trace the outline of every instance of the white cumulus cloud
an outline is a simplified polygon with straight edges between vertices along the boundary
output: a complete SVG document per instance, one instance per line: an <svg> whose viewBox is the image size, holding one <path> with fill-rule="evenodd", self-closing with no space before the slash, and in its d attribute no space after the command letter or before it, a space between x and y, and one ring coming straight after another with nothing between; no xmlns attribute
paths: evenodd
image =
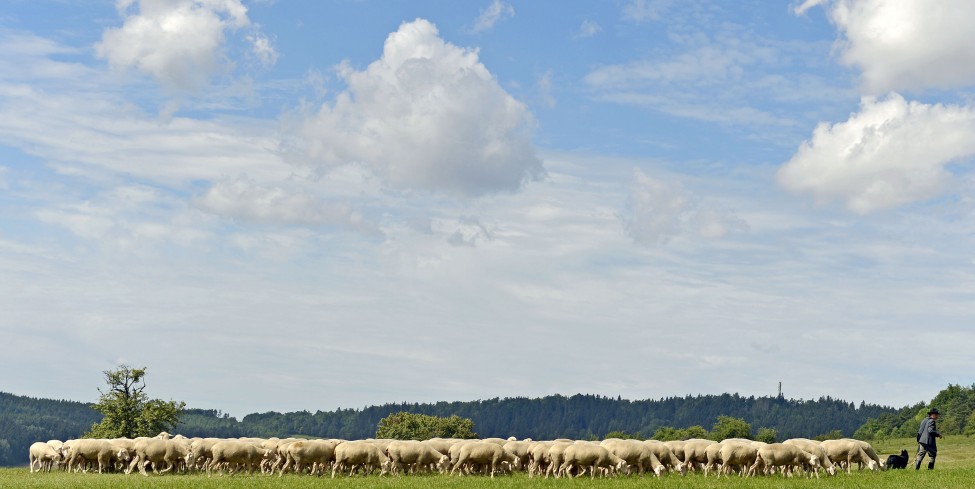
<svg viewBox="0 0 975 489"><path fill-rule="evenodd" d="M464 196L476 196L493 192L518 190L524 181L542 177L543 168L531 142L534 119L526 106L506 93L479 59L476 50L457 47L441 39L435 26L425 19L405 23L386 39L382 56L361 72L343 64L339 73L349 87L317 112L298 121L296 146L313 161L332 168L355 162L369 169L393 187L429 190Z"/></svg>
<svg viewBox="0 0 975 489"><path fill-rule="evenodd" d="M118 3L118 9L124 20L122 27L105 29L101 41L95 45L98 56L106 59L114 67L123 69L134 68L151 75L169 89L188 90L197 89L221 68L220 51L225 44L227 31L245 27L250 24L245 6L238 0L123 0ZM252 42L254 52L264 63L273 62L276 55L265 37L254 34Z"/></svg>
<svg viewBox="0 0 975 489"><path fill-rule="evenodd" d="M945 165L975 155L975 109L968 107L910 102L896 93L882 99L865 98L858 113L852 114L847 121L834 124L822 123L815 130L813 135L779 171L778 180L782 186L794 192L810 194L822 202L839 200L856 213L865 214L931 198L943 193L950 186L951 176Z"/></svg>
<svg viewBox="0 0 975 489"><path fill-rule="evenodd" d="M924 0L835 0L831 2L808 0L795 10L801 13L818 4L826 3L830 19L841 31L842 38L839 44L843 62L861 69L864 93L877 95L892 91L918 90L928 88L950 89L975 85L975 44L972 37L972 26L975 22L975 3L967 0L943 0L935 2Z"/></svg>

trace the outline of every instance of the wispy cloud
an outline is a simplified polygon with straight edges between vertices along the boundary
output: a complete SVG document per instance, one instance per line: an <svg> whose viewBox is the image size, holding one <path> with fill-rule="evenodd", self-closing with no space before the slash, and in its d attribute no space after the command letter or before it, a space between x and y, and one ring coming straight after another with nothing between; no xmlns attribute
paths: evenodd
<svg viewBox="0 0 975 489"><path fill-rule="evenodd" d="M584 20L577 31L573 35L573 39L581 39L593 37L602 31L602 27L596 22L591 20Z"/></svg>
<svg viewBox="0 0 975 489"><path fill-rule="evenodd" d="M515 16L515 10L511 5L501 0L493 0L489 6L482 10L474 22L472 29L472 33L479 33L491 29L501 20L505 18L509 18Z"/></svg>
<svg viewBox="0 0 975 489"><path fill-rule="evenodd" d="M674 237L683 236L694 238L722 238L732 233L747 230L747 223L730 212L706 205L701 202L676 182L665 182L636 171L625 208L621 216L625 232L639 245L656 245L665 244Z"/></svg>

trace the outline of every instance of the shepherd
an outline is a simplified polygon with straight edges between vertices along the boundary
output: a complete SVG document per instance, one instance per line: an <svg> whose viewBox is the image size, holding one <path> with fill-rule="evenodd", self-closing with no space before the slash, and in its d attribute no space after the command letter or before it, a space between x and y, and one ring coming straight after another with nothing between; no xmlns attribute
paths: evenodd
<svg viewBox="0 0 975 489"><path fill-rule="evenodd" d="M940 415L939 409L933 408L928 413L928 417L923 420L919 428L917 435L917 441L919 445L915 466L916 470L919 470L924 456L929 454L930 458L928 465L929 471L934 468L937 451L936 439L942 437L941 433L937 432L936 421Z"/></svg>

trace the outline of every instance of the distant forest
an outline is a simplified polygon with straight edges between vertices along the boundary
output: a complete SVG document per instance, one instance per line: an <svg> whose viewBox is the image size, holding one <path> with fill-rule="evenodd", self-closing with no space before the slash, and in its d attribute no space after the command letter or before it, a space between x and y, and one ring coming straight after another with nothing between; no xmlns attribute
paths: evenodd
<svg viewBox="0 0 975 489"><path fill-rule="evenodd" d="M795 400L778 397L745 397L734 394L677 397L634 401L594 395L579 394L569 397L556 395L539 398L510 398L428 404L403 403L335 411L249 414L240 420L215 410L187 409L175 431L189 437L290 436L295 435L352 439L374 437L380 419L401 411L445 417L455 415L471 419L479 437L510 437L541 439L568 438L584 439L601 438L612 431L650 438L658 428L711 427L720 415L744 419L756 431L761 428L775 428L779 439L794 437L813 437L837 431L848 437L872 419L903 419L904 410L863 403L859 405L826 397L815 400ZM0 393L0 465L26 465L28 446L35 441L78 438L102 417L86 403L38 399Z"/></svg>

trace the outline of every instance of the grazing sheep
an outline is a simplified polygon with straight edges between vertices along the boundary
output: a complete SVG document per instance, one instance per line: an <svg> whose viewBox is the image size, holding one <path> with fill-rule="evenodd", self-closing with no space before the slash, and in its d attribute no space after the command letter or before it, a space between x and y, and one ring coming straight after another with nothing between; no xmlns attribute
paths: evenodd
<svg viewBox="0 0 975 489"><path fill-rule="evenodd" d="M213 457L212 452L212 447L217 443L224 440L217 438L199 438L192 441L185 460L188 468L195 469L205 470L208 466Z"/></svg>
<svg viewBox="0 0 975 489"><path fill-rule="evenodd" d="M529 448L529 462L527 469L529 477L533 477L545 473L550 463L547 457L549 448L556 442L548 441L532 442Z"/></svg>
<svg viewBox="0 0 975 489"><path fill-rule="evenodd" d="M452 438L433 438L422 441L444 455L449 454L450 447L456 443L465 441L464 439Z"/></svg>
<svg viewBox="0 0 975 489"><path fill-rule="evenodd" d="M796 468L813 470L818 479L818 471L814 471L820 466L819 458L815 455L805 451L794 445L781 443L774 443L759 447L755 463L751 467L749 471L753 473L763 470L779 467L783 468L783 474L791 475Z"/></svg>
<svg viewBox="0 0 975 489"><path fill-rule="evenodd" d="M689 470L700 470L704 468L708 461L707 456L707 448L711 445L716 444L714 440L698 439L691 439L684 442L682 447L683 451L683 461Z"/></svg>
<svg viewBox="0 0 975 489"><path fill-rule="evenodd" d="M684 446L686 442L682 440L671 440L669 441L663 442L674 454L681 462L685 462L684 451Z"/></svg>
<svg viewBox="0 0 975 489"><path fill-rule="evenodd" d="M83 466L89 463L98 463L98 473L100 474L112 467L111 462L113 458L118 454L109 440L101 439L79 439L77 440L69 440L66 444L68 447L68 468L75 467L76 472L79 466Z"/></svg>
<svg viewBox="0 0 975 489"><path fill-rule="evenodd" d="M576 443L566 447L563 456L563 461L558 471L567 476L571 476L573 469L579 469L575 476L579 477L589 470L591 478L595 477L596 469L621 470L626 467L626 461L611 453L605 448L599 445L591 443Z"/></svg>
<svg viewBox="0 0 975 489"><path fill-rule="evenodd" d="M665 443L657 440L645 440L643 443L650 449L661 463L670 470L674 470L678 472L682 475L686 475L686 467L684 464Z"/></svg>
<svg viewBox="0 0 975 489"><path fill-rule="evenodd" d="M451 475L466 464L480 464L490 467L490 475L492 479L495 473L502 462L508 462L514 464L516 460L515 455L505 452L501 445L493 442L489 442L481 441L462 445L457 461L453 466L450 472Z"/></svg>
<svg viewBox="0 0 975 489"><path fill-rule="evenodd" d="M754 475L750 468L754 465L758 455L759 446L748 443L730 442L722 444L719 455L723 463L719 474L725 474L729 476L733 469L738 469L742 476Z"/></svg>
<svg viewBox="0 0 975 489"><path fill-rule="evenodd" d="M337 445L335 442L326 440L302 440L284 444L283 453L285 461L279 471L279 477L282 477L284 472L290 467L300 471L303 465L310 465L310 472L315 473L317 468L323 469L335 460L334 452Z"/></svg>
<svg viewBox="0 0 975 489"><path fill-rule="evenodd" d="M836 469L834 465L823 448L821 442L804 438L793 438L784 441L783 443L793 445L805 451L817 456L819 459L821 467L825 470L828 475L836 475Z"/></svg>
<svg viewBox="0 0 975 489"><path fill-rule="evenodd" d="M836 440L824 440L821 445L826 452L829 459L835 464L846 464L847 473L851 473L852 463L865 464L871 470L880 470L880 464L876 461L863 449L863 445L858 440L848 439L840 439Z"/></svg>
<svg viewBox="0 0 975 489"><path fill-rule="evenodd" d="M391 465L391 471L398 474L401 470L406 471L406 467L413 467L415 472L425 468L428 469L432 466L437 465L442 469L444 465L449 464L449 457L436 450L424 442L411 440L399 440L391 442L387 447L386 454L390 458Z"/></svg>
<svg viewBox="0 0 975 489"><path fill-rule="evenodd" d="M555 478L559 478L561 474L559 470L562 465L564 453L567 448L573 443L557 442L550 446L546 454L546 458L548 465L545 477L546 479L551 473Z"/></svg>
<svg viewBox="0 0 975 489"><path fill-rule="evenodd" d="M386 475L389 458L378 448L377 444L367 441L360 440L340 443L334 449L335 461L333 465L332 478L334 478L336 473L340 468L342 470L349 469L349 476L353 476L360 466L363 468L363 475L365 475L371 470L380 469L380 476Z"/></svg>
<svg viewBox="0 0 975 489"><path fill-rule="evenodd" d="M55 463L60 463L64 458L62 452L56 449L46 442L37 442L32 444L29 449L30 473L34 473L34 466L37 465L37 472L45 471L49 473Z"/></svg>
<svg viewBox="0 0 975 489"><path fill-rule="evenodd" d="M141 474L148 477L146 466L152 462L154 473L164 473L172 471L180 461L185 460L189 450L183 443L167 438L156 437L152 439L143 439L135 442L133 447L134 451L134 458L125 473L130 474L134 467L138 467ZM164 470L159 470L159 466L166 466Z"/></svg>
<svg viewBox="0 0 975 489"><path fill-rule="evenodd" d="M527 467L529 460L529 449L533 442L529 440L521 441L513 440L505 443L502 447L506 452L516 455L517 461L516 468L521 469Z"/></svg>
<svg viewBox="0 0 975 489"><path fill-rule="evenodd" d="M609 440L605 440L599 444L607 449L610 453L618 457L626 462L630 469L636 468L639 474L643 475L647 470L651 471L658 477L662 474L665 468L650 448L642 442L638 440L630 440L613 439Z"/></svg>
<svg viewBox="0 0 975 489"><path fill-rule="evenodd" d="M852 439L847 439L853 441L859 444L867 456L876 464L876 468L870 470L886 470L885 462L881 460L878 454L874 448L868 443L864 441L860 440ZM861 466L862 469L862 463Z"/></svg>
<svg viewBox="0 0 975 489"><path fill-rule="evenodd" d="M211 471L215 468L220 469L220 475L223 475L223 470L224 464L231 465L234 467L230 472L231 475L235 473L238 465L248 468L251 475L260 466L263 459L270 451L259 446L262 441L253 442L236 440L224 440L216 443L211 448L212 458L206 469L209 478L211 475Z"/></svg>
<svg viewBox="0 0 975 489"><path fill-rule="evenodd" d="M723 441L721 442L708 445L705 451L707 461L703 470L705 477L709 474L712 469L720 468L722 461L720 454L721 449L725 443L732 443L734 442Z"/></svg>

